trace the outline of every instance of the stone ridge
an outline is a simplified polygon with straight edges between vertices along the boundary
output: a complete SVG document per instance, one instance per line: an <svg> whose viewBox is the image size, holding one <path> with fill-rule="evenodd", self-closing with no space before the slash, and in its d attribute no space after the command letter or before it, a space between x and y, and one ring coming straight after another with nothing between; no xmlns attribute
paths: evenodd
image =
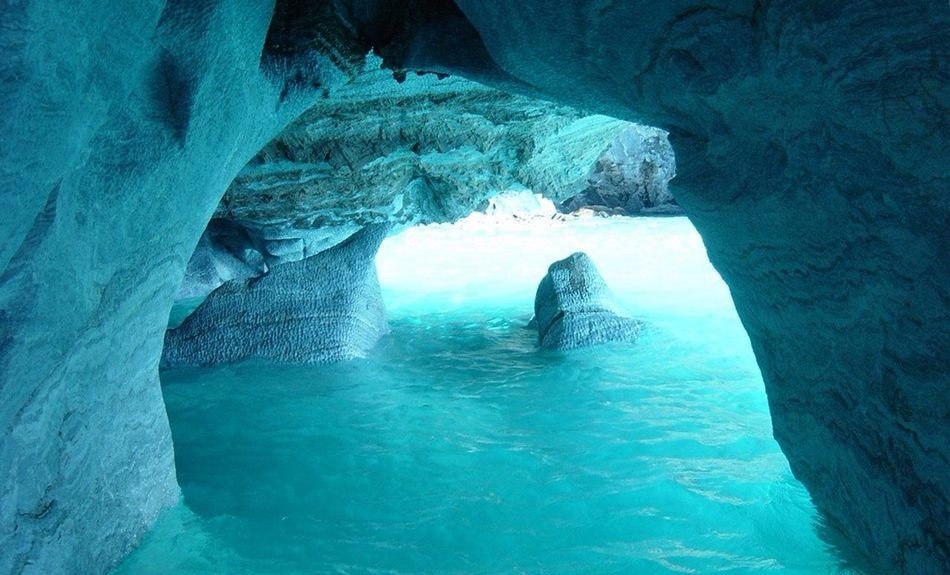
<svg viewBox="0 0 950 575"><path fill-rule="evenodd" d="M390 228L386 225L373 225L365 228L340 244L313 257L276 266L259 278L229 281L218 288L178 327L167 332L162 360L162 367L202 366L234 362L250 358L259 358L286 363L329 363L364 356L388 330L374 259L375 254Z"/></svg>
<svg viewBox="0 0 950 575"><path fill-rule="evenodd" d="M665 131L527 97L510 94L460 78L410 74L399 84L375 57L369 57L361 73L314 106L257 153L228 188L192 258L177 297L204 296L225 280L253 277L268 267L309 257L344 240L361 227L373 223L415 224L453 222L484 206L490 198L507 190L528 188L574 210L590 205L608 209L613 213L679 213L667 185L675 174L675 159Z"/></svg>
<svg viewBox="0 0 950 575"><path fill-rule="evenodd" d="M539 285L535 300L535 320L541 347L548 349L565 350L592 346L608 342L633 341L639 337L639 322L621 315L611 293L590 258L582 252L577 252L564 259L553 263Z"/></svg>

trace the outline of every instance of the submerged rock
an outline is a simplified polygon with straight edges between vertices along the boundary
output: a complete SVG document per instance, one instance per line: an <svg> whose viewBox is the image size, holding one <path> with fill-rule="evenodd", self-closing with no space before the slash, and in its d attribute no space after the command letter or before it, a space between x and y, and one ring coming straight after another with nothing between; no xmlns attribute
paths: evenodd
<svg viewBox="0 0 950 575"><path fill-rule="evenodd" d="M387 224L366 227L335 247L309 258L276 266L260 278L229 281L213 292L180 326L166 333L162 363L164 367L209 365L232 362L254 357L289 363L324 363L347 360L362 356L388 331L374 260L375 254L388 231Z"/></svg>
<svg viewBox="0 0 950 575"><path fill-rule="evenodd" d="M553 263L539 285L535 301L535 317L533 321L538 330L540 346L544 348L564 350L591 346L609 342L635 340L639 334L639 321L621 315L606 284L589 257L582 252L576 252L568 257Z"/></svg>

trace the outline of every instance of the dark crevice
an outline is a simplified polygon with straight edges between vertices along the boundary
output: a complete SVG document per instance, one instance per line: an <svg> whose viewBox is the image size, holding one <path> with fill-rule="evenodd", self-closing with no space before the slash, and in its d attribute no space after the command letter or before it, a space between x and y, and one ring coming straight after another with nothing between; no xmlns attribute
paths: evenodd
<svg viewBox="0 0 950 575"><path fill-rule="evenodd" d="M184 147L191 118L194 102L195 82L188 74L187 67L180 64L172 53L164 49L160 55L154 74L152 87L155 106L162 116L162 120L172 133L178 145Z"/></svg>

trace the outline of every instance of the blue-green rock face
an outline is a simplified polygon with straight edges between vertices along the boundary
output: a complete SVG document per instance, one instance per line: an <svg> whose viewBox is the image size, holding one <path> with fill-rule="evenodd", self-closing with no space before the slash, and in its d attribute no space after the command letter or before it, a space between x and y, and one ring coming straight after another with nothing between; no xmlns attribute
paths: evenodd
<svg viewBox="0 0 950 575"><path fill-rule="evenodd" d="M170 303L198 239L221 196L240 169L272 137L320 96L319 92L286 86L288 74L261 65L261 53L272 11L266 4L241 0L217 2L69 2L53 1L4 4L0 17L12 27L0 37L0 60L3 70L0 163L0 429L0 573L102 573L126 553L163 508L178 501L173 452L157 371ZM311 77L328 89L344 77L328 58L313 54Z"/></svg>
<svg viewBox="0 0 950 575"><path fill-rule="evenodd" d="M541 348L565 350L592 346L609 342L634 341L639 334L639 323L635 320L622 315L607 286L589 257L582 252L578 252L552 264L538 286L535 301L535 317Z"/></svg>
<svg viewBox="0 0 950 575"><path fill-rule="evenodd" d="M946 155L950 64L950 9L935 3L846 2L833 5L818 2L670 3L612 3L597 11L569 2L541 9L528 3L504 0L490 3L461 0L457 4L478 33L500 69L553 96L626 117L644 118L668 129L677 157L677 198L702 233L711 259L730 287L764 374L776 434L795 472L809 488L820 508L869 554L893 571L942 574L950 563L950 459L947 440L950 282Z"/></svg>
<svg viewBox="0 0 950 575"><path fill-rule="evenodd" d="M388 330L374 259L376 251L388 232L387 224L366 227L338 245L312 257L276 266L261 278L229 281L213 291L183 323L166 334L162 362L163 367L206 366L256 358L282 363L328 363L348 360L365 355Z"/></svg>
<svg viewBox="0 0 950 575"><path fill-rule="evenodd" d="M95 573L112 564L176 496L171 444L156 375L168 309L190 255L224 191L252 157L288 123L321 98L333 98L338 85L372 47L395 69L461 73L477 80L667 129L677 155L677 198L702 234L711 259L729 285L763 372L777 439L820 508L869 554L895 572L944 573L950 561L950 457L947 436L950 365L950 249L946 127L950 97L950 10L941 2L613 2L533 3L520 0L390 3L354 0L293 9L243 0L123 4L83 1L8 4L2 10L3 115L0 154L0 421L0 572Z"/></svg>

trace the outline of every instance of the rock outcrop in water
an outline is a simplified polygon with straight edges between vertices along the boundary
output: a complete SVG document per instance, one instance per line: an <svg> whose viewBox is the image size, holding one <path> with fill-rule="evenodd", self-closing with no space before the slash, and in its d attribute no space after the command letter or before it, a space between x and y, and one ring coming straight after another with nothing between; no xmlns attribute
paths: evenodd
<svg viewBox="0 0 950 575"><path fill-rule="evenodd" d="M220 197L248 161L290 121L320 99L332 99L345 75L356 73L370 48L395 69L459 74L513 91L545 95L566 104L664 127L677 153L677 198L703 236L711 259L729 285L764 374L776 437L821 511L889 572L942 575L950 564L950 444L946 439L950 397L950 233L946 156L950 107L950 13L944 3L928 1L571 2L485 1L259 3L244 1L110 3L98 0L5 3L3 7L0 174L0 392L0 573L97 573L106 571L177 496L171 441L157 377L167 312L191 254Z"/></svg>
<svg viewBox="0 0 950 575"><path fill-rule="evenodd" d="M308 258L276 266L259 278L229 281L218 288L178 327L167 331L162 361L164 367L202 366L234 362L249 358L261 358L284 363L326 363L346 360L364 356L388 330L374 259L375 254L388 231L388 225L376 225L365 228L335 247Z"/></svg>
<svg viewBox="0 0 950 575"><path fill-rule="evenodd" d="M620 314L619 309L605 282L588 256L580 251L553 263L538 287L535 300L535 318L532 323L538 329L540 347L550 349L565 350L592 346L609 342L632 341L639 336L639 322Z"/></svg>

